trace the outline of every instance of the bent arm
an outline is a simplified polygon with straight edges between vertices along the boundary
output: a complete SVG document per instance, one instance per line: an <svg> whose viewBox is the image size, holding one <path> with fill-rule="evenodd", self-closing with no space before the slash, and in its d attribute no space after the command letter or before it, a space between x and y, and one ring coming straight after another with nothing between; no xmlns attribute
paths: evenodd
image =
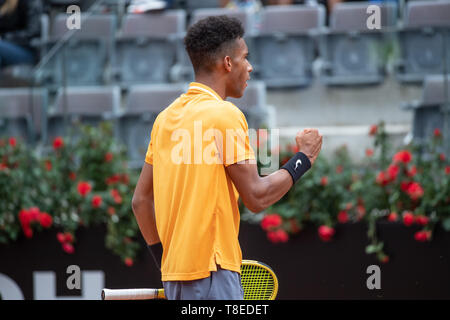
<svg viewBox="0 0 450 320"><path fill-rule="evenodd" d="M147 163L144 163L132 200L132 208L140 230L147 244L152 245L160 242L159 236L157 231L156 224L154 206L153 177L153 166Z"/></svg>
<svg viewBox="0 0 450 320"><path fill-rule="evenodd" d="M245 206L251 211L255 213L260 212L281 199L289 190L293 186L293 181L291 176L287 170L281 169L265 177L260 177L257 170L257 165L253 163L239 162L226 167L226 171L232 180L240 195Z"/></svg>

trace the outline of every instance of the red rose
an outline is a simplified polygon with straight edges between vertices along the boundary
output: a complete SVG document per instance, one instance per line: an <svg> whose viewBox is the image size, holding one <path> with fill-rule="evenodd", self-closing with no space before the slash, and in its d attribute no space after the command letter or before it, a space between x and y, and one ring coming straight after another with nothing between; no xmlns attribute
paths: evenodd
<svg viewBox="0 0 450 320"><path fill-rule="evenodd" d="M385 255L381 258L380 262L381 261L383 263L388 263L389 261L389 256Z"/></svg>
<svg viewBox="0 0 450 320"><path fill-rule="evenodd" d="M262 229L267 231L267 230L276 228L280 226L282 222L282 218L277 214L276 213L274 214L269 214L265 215L261 221L261 225Z"/></svg>
<svg viewBox="0 0 450 320"><path fill-rule="evenodd" d="M320 238L324 241L330 241L333 236L335 232L335 230L329 226L323 225L318 228L318 233Z"/></svg>
<svg viewBox="0 0 450 320"><path fill-rule="evenodd" d="M290 228L290 232L294 234L295 234L301 231L301 228L298 223L296 219L292 218L290 219L289 220Z"/></svg>
<svg viewBox="0 0 450 320"><path fill-rule="evenodd" d="M46 160L45 162L45 166L47 171L51 171L52 169L52 162L50 160Z"/></svg>
<svg viewBox="0 0 450 320"><path fill-rule="evenodd" d="M73 181L77 180L76 179L76 174L74 172L70 172L69 175L69 179Z"/></svg>
<svg viewBox="0 0 450 320"><path fill-rule="evenodd" d="M337 167L336 165L336 172L337 174L341 174L343 171L343 166L342 165L338 165Z"/></svg>
<svg viewBox="0 0 450 320"><path fill-rule="evenodd" d="M277 229L279 230L275 231L278 237L278 240L281 242L287 242L289 237L285 230L281 229Z"/></svg>
<svg viewBox="0 0 450 320"><path fill-rule="evenodd" d="M47 228L49 228L52 224L53 220L51 215L45 212L41 212L39 216L39 221L42 227Z"/></svg>
<svg viewBox="0 0 450 320"><path fill-rule="evenodd" d="M22 226L22 227L27 226L31 223L31 217L28 211L24 209L23 209L19 212L18 217L20 222Z"/></svg>
<svg viewBox="0 0 450 320"><path fill-rule="evenodd" d="M339 212L337 218L339 222L340 223L344 223L348 222L349 218L347 211L343 210Z"/></svg>
<svg viewBox="0 0 450 320"><path fill-rule="evenodd" d="M53 140L53 147L55 150L59 149L64 146L64 141L62 137L59 136L57 137Z"/></svg>
<svg viewBox="0 0 450 320"><path fill-rule="evenodd" d="M441 137L442 135L441 131L439 131L441 130L437 128L433 131L435 132L433 133L435 137Z"/></svg>
<svg viewBox="0 0 450 320"><path fill-rule="evenodd" d="M378 131L378 127L377 125L373 125L370 127L369 134L370 136L374 136L377 132Z"/></svg>
<svg viewBox="0 0 450 320"><path fill-rule="evenodd" d="M368 157L372 157L374 153L374 150L370 148L366 149L366 156Z"/></svg>
<svg viewBox="0 0 450 320"><path fill-rule="evenodd" d="M445 172L448 176L450 173L450 166L446 166L445 171Z"/></svg>
<svg viewBox="0 0 450 320"><path fill-rule="evenodd" d="M357 219L360 220L364 217L365 213L366 215L366 210L364 205L359 205L356 207Z"/></svg>
<svg viewBox="0 0 450 320"><path fill-rule="evenodd" d="M63 250L67 253L69 254L73 254L74 253L74 249L73 245L67 242L64 242L62 245Z"/></svg>
<svg viewBox="0 0 450 320"><path fill-rule="evenodd" d="M407 190L408 195L410 196L412 200L416 200L422 197L424 193L424 191L420 184L416 182L412 182L409 186Z"/></svg>
<svg viewBox="0 0 450 320"><path fill-rule="evenodd" d="M39 217L41 212L40 212L39 208L35 207L30 207L28 211L30 216L31 222L38 221L39 221Z"/></svg>
<svg viewBox="0 0 450 320"><path fill-rule="evenodd" d="M398 214L395 212L391 212L388 216L388 221L393 222L397 221L398 217Z"/></svg>
<svg viewBox="0 0 450 320"><path fill-rule="evenodd" d="M115 214L115 208L110 206L109 208L108 206L107 213L112 216L113 215Z"/></svg>
<svg viewBox="0 0 450 320"><path fill-rule="evenodd" d="M389 182L389 180L385 172L384 171L380 171L377 176L376 179L376 183L382 186L386 186Z"/></svg>
<svg viewBox="0 0 450 320"><path fill-rule="evenodd" d="M124 259L124 262L126 266L131 267L133 264L134 263L132 258L128 257Z"/></svg>
<svg viewBox="0 0 450 320"><path fill-rule="evenodd" d="M283 229L279 229L275 231L271 231L267 232L267 236L270 242L271 241L272 243L287 242L288 240L288 235Z"/></svg>
<svg viewBox="0 0 450 320"><path fill-rule="evenodd" d="M388 175L388 179L389 177L390 181L395 181L399 173L400 169L397 165L393 164L392 164L388 167L387 171Z"/></svg>
<svg viewBox="0 0 450 320"><path fill-rule="evenodd" d="M25 237L30 238L33 236L33 232L30 226L28 225L27 227L26 225L23 229L23 230Z"/></svg>
<svg viewBox="0 0 450 320"><path fill-rule="evenodd" d="M108 162L112 161L113 157L113 154L111 152L107 152L104 157L105 162Z"/></svg>
<svg viewBox="0 0 450 320"><path fill-rule="evenodd" d="M123 184L128 184L129 182L129 176L127 174L123 174L121 178Z"/></svg>
<svg viewBox="0 0 450 320"><path fill-rule="evenodd" d="M394 163L401 162L406 164L410 162L412 160L412 156L410 152L407 150L402 150L395 154L393 158Z"/></svg>
<svg viewBox="0 0 450 320"><path fill-rule="evenodd" d="M289 147L289 151L290 151L295 154L298 152L299 152L299 147L295 144L290 144Z"/></svg>
<svg viewBox="0 0 450 320"><path fill-rule="evenodd" d="M417 231L414 236L415 240L421 242L428 241L431 237L431 231L427 231L423 230L424 231Z"/></svg>
<svg viewBox="0 0 450 320"><path fill-rule="evenodd" d="M407 175L410 177L414 177L417 173L417 169L416 166L413 165L410 169L410 170L407 171Z"/></svg>
<svg viewBox="0 0 450 320"><path fill-rule="evenodd" d="M116 174L115 175L111 175L113 176L107 178L106 180L106 184L109 185L114 184L120 181L120 175Z"/></svg>
<svg viewBox="0 0 450 320"><path fill-rule="evenodd" d="M429 221L429 218L427 216L423 215L420 215L416 217L415 220L416 223L423 226L427 225Z"/></svg>
<svg viewBox="0 0 450 320"><path fill-rule="evenodd" d="M442 153L439 155L439 159L443 162L444 162L446 158L444 153Z"/></svg>
<svg viewBox="0 0 450 320"><path fill-rule="evenodd" d="M93 208L99 208L101 206L102 202L102 197L98 195L94 195L96 196L93 196L92 200L92 204Z"/></svg>
<svg viewBox="0 0 450 320"><path fill-rule="evenodd" d="M64 233L60 232L58 232L56 236L57 236L58 243L59 241L61 244L65 242L65 237Z"/></svg>
<svg viewBox="0 0 450 320"><path fill-rule="evenodd" d="M64 242L73 243L74 239L73 235L69 232L65 232L64 235Z"/></svg>
<svg viewBox="0 0 450 320"><path fill-rule="evenodd" d="M407 193L408 190L411 183L406 181L402 181L400 184L400 188L403 192Z"/></svg>
<svg viewBox="0 0 450 320"><path fill-rule="evenodd" d="M87 182L82 182L84 181L80 182L79 182L77 187L78 193L82 196L86 196L92 189L91 185Z"/></svg>
<svg viewBox="0 0 450 320"><path fill-rule="evenodd" d="M403 221L404 225L409 226L410 226L414 223L415 219L413 214L412 213L408 211L403 214Z"/></svg>
<svg viewBox="0 0 450 320"><path fill-rule="evenodd" d="M325 176L321 178L320 184L323 186L329 185L328 184L328 178L329 177Z"/></svg>
<svg viewBox="0 0 450 320"><path fill-rule="evenodd" d="M110 192L110 193L113 198L114 202L118 204L122 203L122 198L119 193L117 189L112 189Z"/></svg>
<svg viewBox="0 0 450 320"><path fill-rule="evenodd" d="M12 137L9 138L9 143L11 147L15 147L17 145L17 141L16 138Z"/></svg>

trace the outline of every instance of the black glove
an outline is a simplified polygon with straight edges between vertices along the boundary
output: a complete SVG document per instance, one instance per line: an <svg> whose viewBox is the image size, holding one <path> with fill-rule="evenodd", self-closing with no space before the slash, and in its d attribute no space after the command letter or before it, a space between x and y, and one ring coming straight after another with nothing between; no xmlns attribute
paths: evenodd
<svg viewBox="0 0 450 320"><path fill-rule="evenodd" d="M163 248L161 242L158 242L158 243L151 245L147 245L148 248L155 262L155 263L159 270L161 269L160 265L161 263L163 251Z"/></svg>

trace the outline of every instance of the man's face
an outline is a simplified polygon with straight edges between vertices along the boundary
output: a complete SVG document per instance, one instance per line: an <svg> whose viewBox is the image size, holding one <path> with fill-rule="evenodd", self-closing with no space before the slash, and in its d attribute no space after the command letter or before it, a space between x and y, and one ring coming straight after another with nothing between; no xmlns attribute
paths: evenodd
<svg viewBox="0 0 450 320"><path fill-rule="evenodd" d="M243 38L237 39L233 55L231 56L232 62L232 66L227 85L227 96L235 98L239 98L243 96L245 88L247 87L247 82L250 78L250 72L252 72L252 66L247 59L248 57L248 48Z"/></svg>

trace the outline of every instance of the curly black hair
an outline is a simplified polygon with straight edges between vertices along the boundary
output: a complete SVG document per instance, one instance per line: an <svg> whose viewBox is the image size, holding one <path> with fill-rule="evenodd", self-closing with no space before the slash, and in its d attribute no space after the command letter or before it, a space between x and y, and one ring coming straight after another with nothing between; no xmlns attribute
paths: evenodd
<svg viewBox="0 0 450 320"><path fill-rule="evenodd" d="M244 28L239 20L225 15L219 16L211 16L200 20L189 28L184 39L184 44L192 63L195 72L202 70L210 70L219 56L230 49L236 40L243 37L244 33Z"/></svg>

